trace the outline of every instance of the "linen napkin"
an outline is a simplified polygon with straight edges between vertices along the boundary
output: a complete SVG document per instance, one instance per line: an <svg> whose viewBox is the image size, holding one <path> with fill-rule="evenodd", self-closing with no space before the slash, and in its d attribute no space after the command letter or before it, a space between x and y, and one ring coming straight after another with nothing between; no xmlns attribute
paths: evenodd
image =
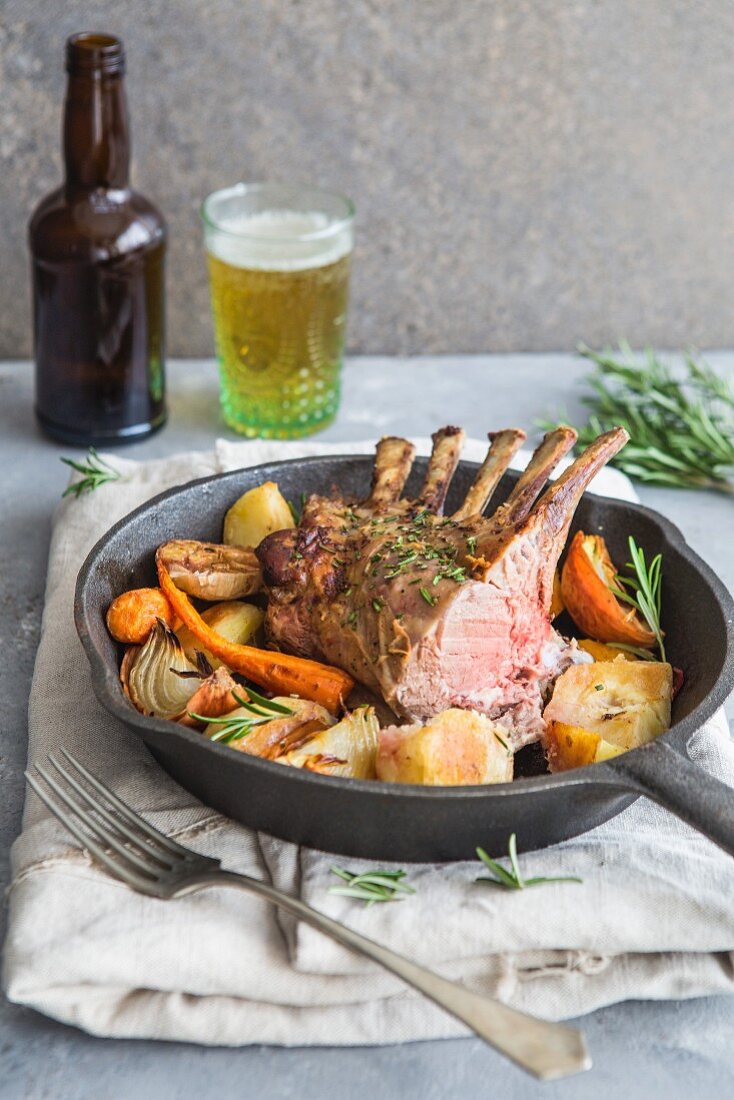
<svg viewBox="0 0 734 1100"><path fill-rule="evenodd" d="M270 460L316 453L371 451L371 443L219 443L213 453L189 454L139 465L116 457L111 461L125 476L87 496L63 501L57 513L51 549L43 625L29 706L29 763L44 761L47 753L64 745L160 828L199 851L220 857L226 867L262 877L371 936L467 985L544 1017L567 1018L622 999L686 997L734 990L734 879L730 858L676 819L644 800L592 832L554 848L520 857L525 875L578 874L584 882L509 893L476 883L477 863L407 867L416 894L403 902L369 908L328 893L333 863L362 870L368 863L301 849L230 822L189 795L158 768L137 736L105 713L93 695L86 659L74 629L72 616L75 576L87 552L110 525L154 494L195 477ZM135 894L97 869L34 797L28 796L21 835L14 845L3 978L9 998L96 1034L195 1041L208 1044L374 1044L463 1034L463 1027L382 971L246 894L215 888L178 901L161 902ZM722 714L696 736L692 752L700 765L734 786L734 753ZM618 471L604 470L593 490L634 500L630 484ZM466 457L481 458L485 444L469 441Z"/></svg>

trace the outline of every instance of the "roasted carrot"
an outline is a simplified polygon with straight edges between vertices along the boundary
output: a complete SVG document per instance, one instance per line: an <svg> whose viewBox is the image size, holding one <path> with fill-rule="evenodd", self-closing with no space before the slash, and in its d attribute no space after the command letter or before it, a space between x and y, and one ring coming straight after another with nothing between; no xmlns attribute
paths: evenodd
<svg viewBox="0 0 734 1100"><path fill-rule="evenodd" d="M112 635L118 642L130 644L142 644L148 637L159 618L171 627L173 620L173 613L169 602L159 588L141 588L124 592L113 601L108 609L106 618L108 629Z"/></svg>
<svg viewBox="0 0 734 1100"><path fill-rule="evenodd" d="M603 538L578 531L570 544L561 575L561 592L565 607L578 627L592 639L605 643L622 643L649 648L655 644L655 636L632 607L624 606L608 587L614 583L616 571Z"/></svg>
<svg viewBox="0 0 734 1100"><path fill-rule="evenodd" d="M207 649L232 670L248 678L266 690L283 695L293 694L319 703L335 714L355 684L350 676L341 670L312 660L228 642L205 622L193 606L185 593L177 589L158 555L156 561L160 586L177 615Z"/></svg>

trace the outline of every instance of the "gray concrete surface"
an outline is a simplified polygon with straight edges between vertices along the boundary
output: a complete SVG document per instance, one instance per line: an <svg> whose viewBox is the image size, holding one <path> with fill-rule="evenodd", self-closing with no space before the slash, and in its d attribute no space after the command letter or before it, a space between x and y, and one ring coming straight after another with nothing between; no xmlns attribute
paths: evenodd
<svg viewBox="0 0 734 1100"><path fill-rule="evenodd" d="M114 0L4 0L0 5L0 259L5 276L0 289L0 357L30 353L24 230L32 206L60 178L59 141L65 35L88 28L118 32L127 43L136 180L161 206L170 223L169 330L172 355L211 354L212 343L197 208L206 192L241 178L307 180L341 189L356 199L359 217L350 341L353 351L394 353L572 349L580 339L594 345L625 336L634 344L734 346L734 68L731 64L734 8L728 0L552 0L413 0L138 0L122 4Z"/></svg>
<svg viewBox="0 0 734 1100"><path fill-rule="evenodd" d="M537 1085L474 1039L361 1049L207 1049L199 1046L96 1039L0 1000L0 1100L155 1100L255 1098L262 1100L358 1100L372 1094L390 1100L437 1100L491 1096L501 1100L576 1100L622 1098L626 1100L715 1100L734 1095L734 998L724 997L683 1002L623 1004L594 1013L582 1021L596 1065L590 1074L561 1083ZM32 415L31 369L27 363L0 366L0 555L4 567L0 588L0 889L8 882L8 847L19 830L23 796L27 700L40 625L51 514L67 479L58 448L37 435ZM347 366L343 410L323 439L354 439L385 431L424 434L447 422L460 423L477 436L492 427L518 423L531 427L535 419L561 406L578 422L580 382L585 368L577 360L561 356L506 356L410 360L356 359ZM211 362L170 363L171 423L157 438L125 450L125 456L147 458L189 448L209 448L215 436L229 434L219 419L215 368ZM734 504L713 494L645 490L641 497L680 525L690 542L734 589ZM710 356L711 361L734 375L734 352Z"/></svg>

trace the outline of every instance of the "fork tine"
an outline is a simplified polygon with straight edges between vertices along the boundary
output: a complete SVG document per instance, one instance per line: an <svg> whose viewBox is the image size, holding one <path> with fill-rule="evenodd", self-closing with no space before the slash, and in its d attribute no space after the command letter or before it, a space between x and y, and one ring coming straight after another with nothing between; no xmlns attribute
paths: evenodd
<svg viewBox="0 0 734 1100"><path fill-rule="evenodd" d="M151 892L152 880L144 877L126 867L80 827L72 815L67 813L42 787L30 773L26 771L25 776L29 785L54 816L60 821L82 846L86 849L115 877L132 886L145 892Z"/></svg>
<svg viewBox="0 0 734 1100"><path fill-rule="evenodd" d="M124 845L107 825L96 819L58 783L52 775L42 765L36 765L36 770L38 774L57 796L77 817L96 840L100 840L114 850L121 857L122 861L132 865L152 878L160 873L160 867L153 867L150 863Z"/></svg>
<svg viewBox="0 0 734 1100"><path fill-rule="evenodd" d="M166 868L171 868L178 860L161 845L156 845L145 838L142 830L135 830L129 827L121 817L112 813L99 799L93 796L53 754L49 754L48 759L57 770L84 801L91 808L111 826L146 853Z"/></svg>
<svg viewBox="0 0 734 1100"><path fill-rule="evenodd" d="M173 853L179 855L190 855L189 850L168 837L151 825L118 796L91 773L75 758L66 749L62 748L61 752L67 760L76 770L95 790L109 801L129 824L139 828L148 836Z"/></svg>

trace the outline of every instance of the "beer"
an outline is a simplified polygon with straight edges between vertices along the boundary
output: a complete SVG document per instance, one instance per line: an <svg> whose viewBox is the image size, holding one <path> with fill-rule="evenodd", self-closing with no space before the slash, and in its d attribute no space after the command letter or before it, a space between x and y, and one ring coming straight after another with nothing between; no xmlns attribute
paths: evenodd
<svg viewBox="0 0 734 1100"><path fill-rule="evenodd" d="M164 289L165 223L155 206L129 187L130 142L123 83L124 61L122 42L107 34L78 34L67 40L68 83L64 115L65 183L41 201L29 223L29 241L32 259L37 418L48 435L61 441L81 446L110 444L142 439L163 425L166 415L164 397Z"/></svg>
<svg viewBox="0 0 734 1100"><path fill-rule="evenodd" d="M324 208L324 193L267 185L229 189L207 199L204 212L217 355L220 368L222 410L227 424L244 435L283 438L302 436L325 427L334 417L338 408L347 311L352 232L350 207L342 199L337 211ZM337 196L326 196L337 207Z"/></svg>

